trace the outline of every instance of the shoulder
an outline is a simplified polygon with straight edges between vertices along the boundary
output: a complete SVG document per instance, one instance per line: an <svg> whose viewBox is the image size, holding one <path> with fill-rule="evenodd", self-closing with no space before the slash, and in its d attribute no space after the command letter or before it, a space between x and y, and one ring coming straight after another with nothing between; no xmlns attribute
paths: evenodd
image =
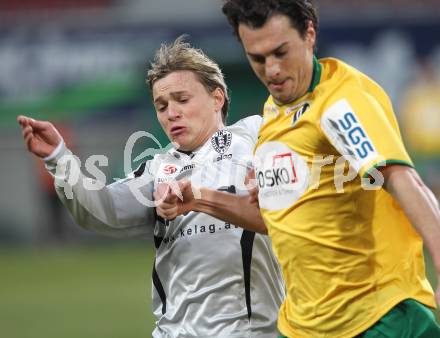
<svg viewBox="0 0 440 338"><path fill-rule="evenodd" d="M253 115L242 119L231 125L227 127L229 130L234 131L244 130L250 132L258 132L263 120L261 116L257 115Z"/></svg>
<svg viewBox="0 0 440 338"><path fill-rule="evenodd" d="M226 128L234 134L237 134L244 137L250 137L255 143L257 138L259 130L263 120L261 116L257 115L254 115L244 118L229 126Z"/></svg>
<svg viewBox="0 0 440 338"><path fill-rule="evenodd" d="M388 96L382 87L367 75L354 67L340 60L332 58L319 59L319 61L323 68L322 80L320 84L319 95L321 97L322 107L325 111L336 103L346 101L352 105L369 107L372 106L389 109L391 105Z"/></svg>
<svg viewBox="0 0 440 338"><path fill-rule="evenodd" d="M330 57L326 58L322 58L318 60L320 65L322 66L322 70L325 77L329 75L336 76L336 77L343 76L356 76L363 73L361 71L342 60L335 58Z"/></svg>
<svg viewBox="0 0 440 338"><path fill-rule="evenodd" d="M319 60L323 70L322 81L323 85L338 92L347 92L357 93L361 92L370 93L379 93L377 92L385 93L381 86L369 76L360 70L339 59L333 58L324 58Z"/></svg>

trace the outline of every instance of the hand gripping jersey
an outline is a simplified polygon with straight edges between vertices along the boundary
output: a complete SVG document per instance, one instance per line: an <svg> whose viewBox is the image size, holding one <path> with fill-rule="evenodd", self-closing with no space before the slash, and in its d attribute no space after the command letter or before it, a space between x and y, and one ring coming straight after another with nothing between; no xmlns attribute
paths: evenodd
<svg viewBox="0 0 440 338"><path fill-rule="evenodd" d="M395 305L404 299L412 298L429 306L434 306L433 293L425 275L422 242L399 206L384 189L373 186L366 177L372 176L380 183L380 173L374 170L377 166L394 163L413 166L404 148L390 101L382 89L368 77L351 67L335 59L315 60L313 82L307 94L296 101L284 106L277 106L270 96L266 103L263 122L256 147L256 173L261 211L282 269L287 289L287 297L280 310L278 328L288 337L353 337L371 326Z"/></svg>
<svg viewBox="0 0 440 338"><path fill-rule="evenodd" d="M201 186L236 193L245 193L244 180L262 118L255 115L216 132L202 147L192 153L183 153L172 149L165 153L157 155L124 180L109 185L100 190L86 190L82 183L83 177L73 162L59 161L58 168L54 168L57 161L69 152L65 149L45 165L56 176L57 190L61 199L81 226L102 233L117 236L137 236L150 233L153 226L156 255L153 271L153 311L158 320L152 337L276 337L278 332L276 328L277 313L284 296L284 288L278 264L273 255L269 237L250 232L202 213L190 212L171 221L166 221L157 216L154 208L145 206L147 200L151 201L154 188L158 183L184 178L191 179L193 186ZM77 185L68 183L72 175L79 176Z"/></svg>

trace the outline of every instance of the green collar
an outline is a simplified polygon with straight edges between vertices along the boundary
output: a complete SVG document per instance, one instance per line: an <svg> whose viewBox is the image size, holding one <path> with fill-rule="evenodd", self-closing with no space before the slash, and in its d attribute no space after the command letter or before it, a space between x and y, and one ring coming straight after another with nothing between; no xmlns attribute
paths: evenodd
<svg viewBox="0 0 440 338"><path fill-rule="evenodd" d="M313 56L313 71L312 80L307 92L309 93L312 92L319 83L320 81L322 69L322 67L319 63L316 57L317 56Z"/></svg>

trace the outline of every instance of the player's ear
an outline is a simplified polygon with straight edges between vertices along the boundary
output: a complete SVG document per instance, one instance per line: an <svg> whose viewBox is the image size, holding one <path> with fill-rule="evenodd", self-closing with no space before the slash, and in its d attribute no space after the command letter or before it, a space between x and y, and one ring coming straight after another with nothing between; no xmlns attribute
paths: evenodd
<svg viewBox="0 0 440 338"><path fill-rule="evenodd" d="M313 48L314 48L316 41L316 32L312 21L310 20L309 19L307 26L307 28L305 34L305 41Z"/></svg>
<svg viewBox="0 0 440 338"><path fill-rule="evenodd" d="M225 104L225 94L223 90L219 87L217 87L212 93L212 95L214 99L214 105L215 111L217 111L221 112L224 104Z"/></svg>

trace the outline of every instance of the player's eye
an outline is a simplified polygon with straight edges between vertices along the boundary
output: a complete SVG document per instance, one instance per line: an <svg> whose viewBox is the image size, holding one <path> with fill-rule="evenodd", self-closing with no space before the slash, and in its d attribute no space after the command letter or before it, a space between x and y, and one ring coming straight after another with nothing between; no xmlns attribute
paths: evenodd
<svg viewBox="0 0 440 338"><path fill-rule="evenodd" d="M252 55L251 54L250 59L254 62L260 64L264 64L265 62L265 58L264 56Z"/></svg>
<svg viewBox="0 0 440 338"><path fill-rule="evenodd" d="M274 53L274 54L276 58L280 58L284 57L287 53L286 51L278 51Z"/></svg>
<svg viewBox="0 0 440 338"><path fill-rule="evenodd" d="M189 100L189 98L187 97L182 97L178 99L179 103L187 103Z"/></svg>
<svg viewBox="0 0 440 338"><path fill-rule="evenodd" d="M166 110L167 106L168 105L158 105L156 108L157 111L160 112L164 112Z"/></svg>

